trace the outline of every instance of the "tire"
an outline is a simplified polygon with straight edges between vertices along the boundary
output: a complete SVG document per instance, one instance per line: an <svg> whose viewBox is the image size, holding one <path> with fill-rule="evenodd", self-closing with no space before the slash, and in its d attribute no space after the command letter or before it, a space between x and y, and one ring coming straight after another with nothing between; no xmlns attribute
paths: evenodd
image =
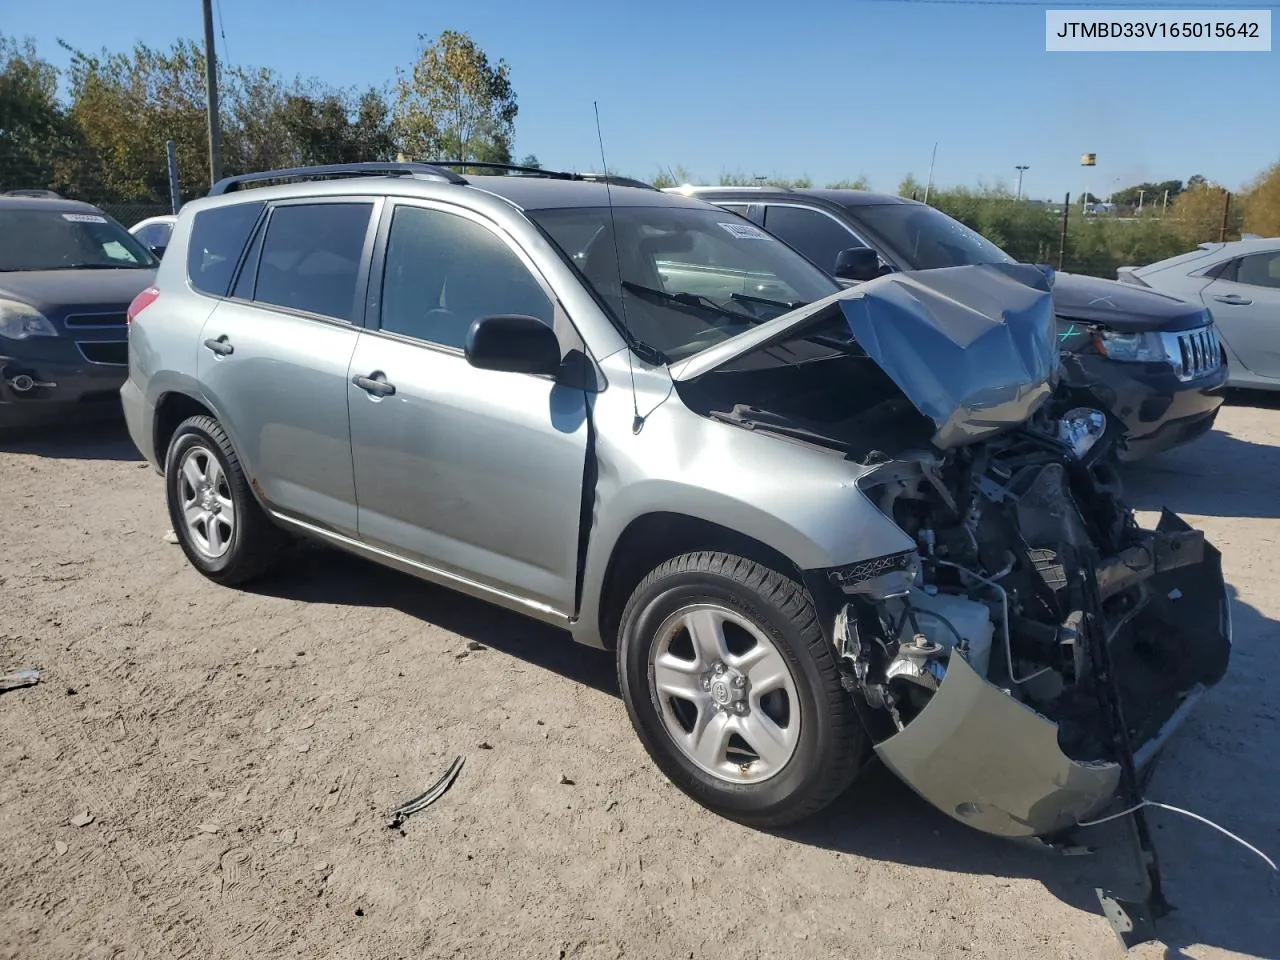
<svg viewBox="0 0 1280 960"><path fill-rule="evenodd" d="M620 687L631 721L651 758L675 785L711 811L750 826L777 827L800 821L826 807L848 787L868 756L870 744L849 694L842 688L834 651L821 632L810 596L796 580L752 561L724 553L700 552L671 559L649 574L634 591L622 614L617 652ZM706 642L694 635L719 642L725 673L719 674ZM688 697L668 695L674 687Z"/></svg>
<svg viewBox="0 0 1280 960"><path fill-rule="evenodd" d="M233 446L218 422L210 416L194 416L182 422L172 436L165 459L165 483L168 512L178 541L191 564L206 577L222 585L244 584L267 573L278 559L287 539L267 516L254 497ZM204 506L205 522L189 523L183 503L191 504L195 494L195 507ZM203 494L194 485L190 468L204 472L204 479L213 481Z"/></svg>

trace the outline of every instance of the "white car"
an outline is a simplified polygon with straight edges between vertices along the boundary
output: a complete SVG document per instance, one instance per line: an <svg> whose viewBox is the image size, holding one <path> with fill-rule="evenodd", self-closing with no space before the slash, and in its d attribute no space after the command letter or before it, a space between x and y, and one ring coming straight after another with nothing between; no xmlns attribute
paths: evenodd
<svg viewBox="0 0 1280 960"><path fill-rule="evenodd" d="M176 215L162 215L144 219L135 224L128 231L145 245L154 251L161 256L168 244L173 225L177 219Z"/></svg>
<svg viewBox="0 0 1280 960"><path fill-rule="evenodd" d="M1280 391L1280 238L1252 238L1226 243L1204 243L1192 252L1140 267L1119 267L1118 279L1203 305L1209 310L1228 356L1228 386Z"/></svg>

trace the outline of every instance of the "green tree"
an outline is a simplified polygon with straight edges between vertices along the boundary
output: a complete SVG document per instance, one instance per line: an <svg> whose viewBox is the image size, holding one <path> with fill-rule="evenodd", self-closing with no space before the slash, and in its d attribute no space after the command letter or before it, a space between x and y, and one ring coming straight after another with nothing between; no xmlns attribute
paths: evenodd
<svg viewBox="0 0 1280 960"><path fill-rule="evenodd" d="M655 187L661 189L688 184L697 183L699 178L688 168L681 163L674 166L659 167L655 176L650 179L650 183Z"/></svg>
<svg viewBox="0 0 1280 960"><path fill-rule="evenodd" d="M840 179L827 184L827 189L843 189L867 191L871 189L871 183L865 175L861 175L854 179Z"/></svg>
<svg viewBox="0 0 1280 960"><path fill-rule="evenodd" d="M1171 204L1168 216L1172 226L1188 245L1217 241L1222 237L1223 215L1227 210L1226 239L1238 239L1243 225L1244 217L1240 198L1233 197L1228 208L1227 191L1221 185L1205 183L1190 187L1180 194L1175 202Z"/></svg>
<svg viewBox="0 0 1280 960"><path fill-rule="evenodd" d="M919 199L923 199L924 193L924 185L919 182L912 173L908 173L898 186L897 193L899 196Z"/></svg>
<svg viewBox="0 0 1280 960"><path fill-rule="evenodd" d="M492 65L486 53L465 33L445 30L430 42L421 34L418 60L408 72L399 71L394 116L401 151L417 159L447 159L510 163L518 107L508 65L503 59Z"/></svg>
<svg viewBox="0 0 1280 960"><path fill-rule="evenodd" d="M1243 201L1244 214L1243 227L1245 231L1266 237L1280 236L1280 161L1265 171L1251 184Z"/></svg>
<svg viewBox="0 0 1280 960"><path fill-rule="evenodd" d="M19 42L0 33L0 188L39 187L56 187L59 154L67 151L73 131L57 98L58 72L53 65L40 58L32 41Z"/></svg>
<svg viewBox="0 0 1280 960"><path fill-rule="evenodd" d="M201 49L191 40L178 40L165 52L139 43L131 52L93 55L71 48L72 58L69 73L71 101L69 115L78 127L86 148L78 172L77 193L89 200L102 192L114 200L156 202L168 196L166 140L174 140L180 170L186 187L202 191L208 182L207 127L204 94L204 58Z"/></svg>

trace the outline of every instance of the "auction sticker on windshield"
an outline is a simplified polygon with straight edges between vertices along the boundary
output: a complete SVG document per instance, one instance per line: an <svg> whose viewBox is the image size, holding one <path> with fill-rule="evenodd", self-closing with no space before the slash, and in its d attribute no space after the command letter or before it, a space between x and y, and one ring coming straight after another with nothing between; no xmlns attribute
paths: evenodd
<svg viewBox="0 0 1280 960"><path fill-rule="evenodd" d="M746 223L732 223L720 222L717 224L737 239L769 239L768 235L756 227Z"/></svg>
<svg viewBox="0 0 1280 960"><path fill-rule="evenodd" d="M99 223L107 223L107 219L101 215L81 214L65 213L61 216L66 220L74 222Z"/></svg>
<svg viewBox="0 0 1280 960"><path fill-rule="evenodd" d="M1271 52L1271 11L1267 9L1146 10L1091 9L1087 10L1046 10L1046 50L1057 52L1175 52Z"/></svg>

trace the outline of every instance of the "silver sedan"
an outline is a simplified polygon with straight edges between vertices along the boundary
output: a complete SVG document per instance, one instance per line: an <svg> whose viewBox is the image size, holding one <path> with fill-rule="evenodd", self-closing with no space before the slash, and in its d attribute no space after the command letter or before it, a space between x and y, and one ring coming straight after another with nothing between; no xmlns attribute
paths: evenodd
<svg viewBox="0 0 1280 960"><path fill-rule="evenodd" d="M1212 316L1229 359L1229 386L1280 391L1280 238L1201 244L1195 251L1141 267L1120 267L1117 279L1205 305Z"/></svg>

